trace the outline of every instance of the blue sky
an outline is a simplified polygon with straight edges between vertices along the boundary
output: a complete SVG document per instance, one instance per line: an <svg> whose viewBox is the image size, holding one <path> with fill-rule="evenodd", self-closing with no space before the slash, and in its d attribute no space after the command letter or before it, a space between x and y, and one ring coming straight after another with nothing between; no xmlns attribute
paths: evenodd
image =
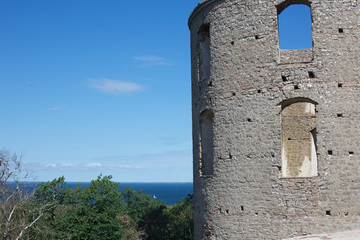
<svg viewBox="0 0 360 240"><path fill-rule="evenodd" d="M96 178L100 173L113 176L113 180L123 182L192 182L191 94L190 83L190 38L187 23L188 16L200 0L140 0L136 1L98 0L4 0L0 2L0 93L0 147L23 155L25 166L33 171L38 181L47 181L64 175L67 181L89 181Z"/></svg>

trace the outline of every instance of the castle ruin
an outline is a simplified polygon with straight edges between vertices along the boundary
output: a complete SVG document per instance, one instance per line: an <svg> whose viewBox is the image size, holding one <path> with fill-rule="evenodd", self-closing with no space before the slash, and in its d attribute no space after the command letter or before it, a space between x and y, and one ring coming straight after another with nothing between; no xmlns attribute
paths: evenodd
<svg viewBox="0 0 360 240"><path fill-rule="evenodd" d="M293 236L354 229L360 227L360 4L358 0L204 0L195 8L189 19L191 35L192 88L195 224L195 239L278 240ZM313 48L285 50L279 48L278 15L292 4L304 4L311 8Z"/></svg>

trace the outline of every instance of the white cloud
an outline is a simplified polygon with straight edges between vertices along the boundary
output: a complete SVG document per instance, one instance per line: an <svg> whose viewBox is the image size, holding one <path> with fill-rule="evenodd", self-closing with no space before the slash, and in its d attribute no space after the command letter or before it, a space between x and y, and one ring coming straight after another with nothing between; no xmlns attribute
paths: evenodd
<svg viewBox="0 0 360 240"><path fill-rule="evenodd" d="M90 163L86 165L86 167L91 168L102 167L102 164L98 163Z"/></svg>
<svg viewBox="0 0 360 240"><path fill-rule="evenodd" d="M133 58L141 63L141 66L169 66L173 65L170 61L161 57L153 55L149 55L151 56L143 56L135 57Z"/></svg>
<svg viewBox="0 0 360 240"><path fill-rule="evenodd" d="M67 163L63 163L59 165L61 166L59 167L75 167L76 165L75 164Z"/></svg>
<svg viewBox="0 0 360 240"><path fill-rule="evenodd" d="M58 166L55 164L48 164L44 167L49 168L55 168Z"/></svg>
<svg viewBox="0 0 360 240"><path fill-rule="evenodd" d="M40 165L35 168L38 170L48 170L52 169L57 170L61 170L66 168L68 170L97 170L101 169L120 170L133 169L137 169L138 167L127 164L105 163L94 162L90 163L79 164L65 163L56 163L58 164L52 163L44 165Z"/></svg>
<svg viewBox="0 0 360 240"><path fill-rule="evenodd" d="M104 79L100 79L96 80L92 79L93 80L89 80L89 87L94 88L104 93L117 95L120 94L125 93L129 93L144 90L145 86L135 83L116 80Z"/></svg>
<svg viewBox="0 0 360 240"><path fill-rule="evenodd" d="M159 170L160 169L175 168L192 167L192 150L180 150L178 151L173 151L155 154L144 154L125 156L121 156L101 157L93 158L97 161L102 162L106 162L106 164L103 164L103 167L107 167L119 169L155 169Z"/></svg>
<svg viewBox="0 0 360 240"><path fill-rule="evenodd" d="M101 173L104 175L110 175L114 176L114 181L125 182L188 182L192 181L192 150L184 150L146 154L124 155L115 155L92 158L85 162L81 162L77 163L70 159L58 162L30 162L26 166L32 168L37 174L39 181L48 181L54 178L63 175L67 181L89 181Z"/></svg>

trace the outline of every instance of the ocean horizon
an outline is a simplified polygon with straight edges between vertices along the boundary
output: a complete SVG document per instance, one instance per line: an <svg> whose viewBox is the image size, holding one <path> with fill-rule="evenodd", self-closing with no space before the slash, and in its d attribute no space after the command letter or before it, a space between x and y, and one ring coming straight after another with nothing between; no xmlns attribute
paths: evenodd
<svg viewBox="0 0 360 240"><path fill-rule="evenodd" d="M154 198L164 201L164 203L168 205L172 205L176 203L180 200L187 197L189 194L193 194L193 182L121 182L118 187L121 190L126 187L130 187L137 191L143 190L146 194L150 195ZM72 188L80 184L83 188L89 186L90 182L67 182ZM27 184L32 187L44 182L38 181L36 182L24 182L21 184Z"/></svg>

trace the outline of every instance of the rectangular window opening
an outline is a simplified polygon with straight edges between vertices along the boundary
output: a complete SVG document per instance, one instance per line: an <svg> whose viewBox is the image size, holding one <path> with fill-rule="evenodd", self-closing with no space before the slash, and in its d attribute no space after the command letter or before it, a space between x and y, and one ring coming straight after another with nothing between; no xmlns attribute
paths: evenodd
<svg viewBox="0 0 360 240"><path fill-rule="evenodd" d="M213 123L214 115L211 111L207 110L204 110L200 115L200 137L199 141L200 149L200 167L201 173L200 171L201 176L212 176L214 171L214 161L213 138Z"/></svg>
<svg viewBox="0 0 360 240"><path fill-rule="evenodd" d="M289 99L290 104L283 103L283 108L281 113L282 141L282 157L281 176L285 178L312 177L318 176L317 164L317 154L316 123L315 103L303 101L299 101L292 103L293 99Z"/></svg>
<svg viewBox="0 0 360 240"><path fill-rule="evenodd" d="M199 42L199 68L200 80L210 77L210 25L208 24L203 24L200 28L198 32Z"/></svg>
<svg viewBox="0 0 360 240"><path fill-rule="evenodd" d="M304 4L293 4L281 10L281 11L278 15L279 41L279 45L280 49L301 49L312 48L312 25L311 8Z"/></svg>
<svg viewBox="0 0 360 240"><path fill-rule="evenodd" d="M278 7L278 27L279 51L280 49L279 56L280 56L279 63L284 64L305 63L313 61L313 51L312 51L314 43L313 44L312 27L312 20L310 4L303 3L305 4L280 4Z"/></svg>

